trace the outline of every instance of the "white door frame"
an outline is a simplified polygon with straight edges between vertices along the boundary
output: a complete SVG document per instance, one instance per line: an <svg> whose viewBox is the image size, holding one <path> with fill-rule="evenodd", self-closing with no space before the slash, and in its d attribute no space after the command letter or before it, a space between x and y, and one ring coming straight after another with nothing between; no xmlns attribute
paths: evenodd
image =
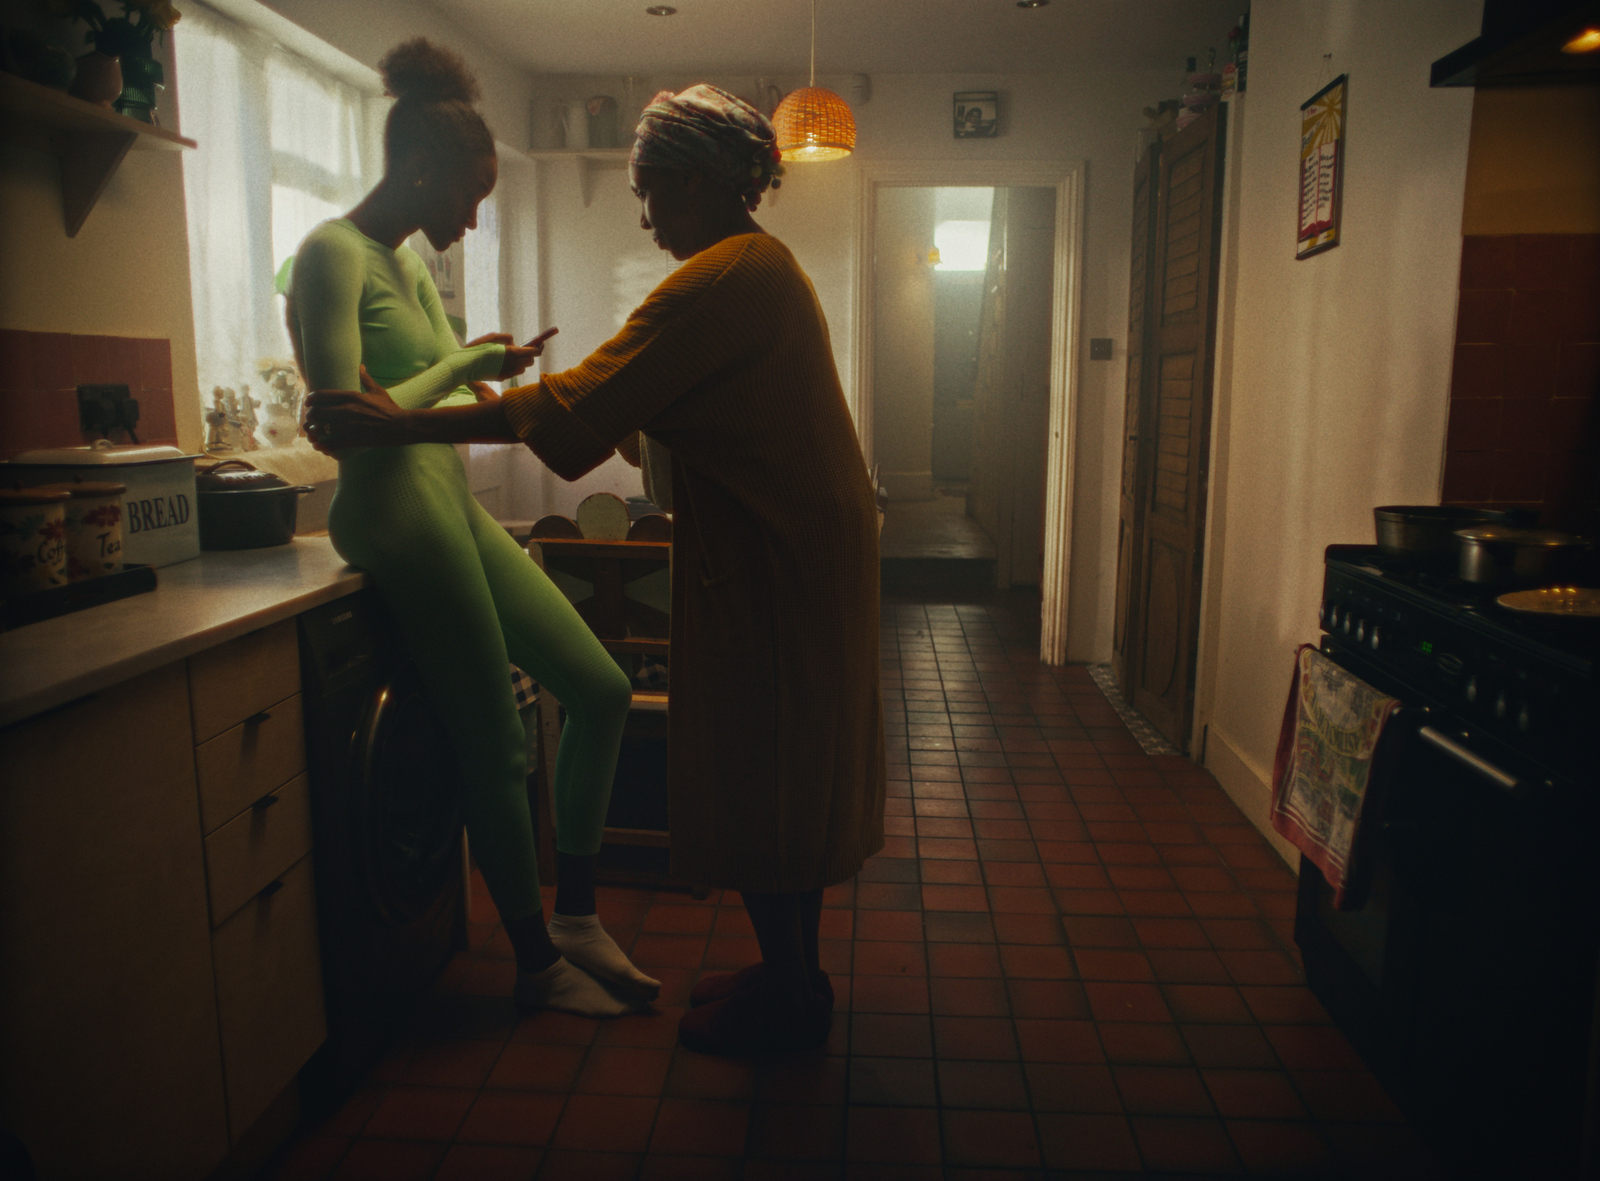
<svg viewBox="0 0 1600 1181"><path fill-rule="evenodd" d="M862 450L870 465L874 452L873 423L875 227L878 190L893 187L1050 187L1056 191L1056 220L1052 296L1052 332L1048 453L1046 473L1040 655L1046 663L1061 664L1066 660L1067 619L1075 465L1075 427L1078 386L1085 163L1041 162L880 161L863 163L857 174L852 409Z"/></svg>

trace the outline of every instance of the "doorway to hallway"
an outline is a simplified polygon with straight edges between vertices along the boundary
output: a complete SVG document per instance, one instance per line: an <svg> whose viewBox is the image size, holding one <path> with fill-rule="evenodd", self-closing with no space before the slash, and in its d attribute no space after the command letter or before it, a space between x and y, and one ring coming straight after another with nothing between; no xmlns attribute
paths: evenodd
<svg viewBox="0 0 1600 1181"><path fill-rule="evenodd" d="M1044 484L1050 403L1051 289L1056 194L1051 188L968 186L897 187L880 193L876 213L873 298L874 342L873 392L874 456L888 497L883 541L884 583L889 590L928 589L971 592L1039 586L1043 569Z"/></svg>
<svg viewBox="0 0 1600 1181"><path fill-rule="evenodd" d="M925 321L933 316L928 264L930 225L917 242L903 242L894 251L879 243L879 206L901 190L924 190L930 195L940 188L1039 189L1054 223L1030 253L1040 265L1041 287L1025 303L1040 310L1047 326L1044 338L1042 419L1019 446L1042 456L1043 488L1034 496L1011 498L1010 507L980 478L994 455L1003 461L1019 451L1018 441L1000 429L1013 427L1018 417L998 415L995 430L984 433L985 417L974 403L972 424L965 432L974 459L966 483L977 516L995 547L995 575L986 586L1036 583L1040 589L1040 655L1050 663L1065 661L1067 593L1070 571L1075 402L1078 362L1078 296L1083 227L1084 165L1064 162L890 161L865 163L860 174L856 246L855 336L848 396L865 458L881 472L892 515L895 503L939 504L934 469L932 349L917 352L922 371L915 436L928 457L920 462L880 450L881 440L913 437L898 432L895 422L879 423L878 382L907 384L904 370L879 364L881 347L896 335L879 324L878 290L881 267L900 268L900 278L914 287L916 273L924 275L920 298ZM941 427L941 467L952 434L960 445L962 430ZM1016 562L1014 539L1020 536L1039 546ZM1012 568L1033 571L1032 577L1013 578ZM898 497L890 474L901 486Z"/></svg>

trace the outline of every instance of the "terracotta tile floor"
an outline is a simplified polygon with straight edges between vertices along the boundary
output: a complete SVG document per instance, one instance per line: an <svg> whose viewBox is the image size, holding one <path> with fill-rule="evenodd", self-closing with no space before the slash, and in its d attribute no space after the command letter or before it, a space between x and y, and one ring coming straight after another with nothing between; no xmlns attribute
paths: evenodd
<svg viewBox="0 0 1600 1181"><path fill-rule="evenodd" d="M1049 668L1037 660L1037 599L1003 596L979 605L886 602L881 636L890 764L887 846L857 878L826 892L823 956L839 1000L826 1051L764 1061L715 1059L675 1047L675 1022L697 977L754 961L757 948L737 898L604 888L600 913L609 929L665 986L659 1013L604 1023L551 1013L520 1020L507 998L515 969L483 890L476 891L471 952L455 960L428 1008L342 1111L293 1142L268 1170L269 1178L500 1179L612 1178L779 1181L1219 1175L1411 1179L1435 1174L1428 1154L1304 985L1292 939L1294 878L1207 773L1182 757L1144 755L1082 667Z"/></svg>

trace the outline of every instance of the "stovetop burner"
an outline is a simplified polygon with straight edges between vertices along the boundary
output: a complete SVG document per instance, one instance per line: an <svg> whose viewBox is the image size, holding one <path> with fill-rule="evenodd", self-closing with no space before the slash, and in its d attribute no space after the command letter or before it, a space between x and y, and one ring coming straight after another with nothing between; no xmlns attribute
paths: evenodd
<svg viewBox="0 0 1600 1181"><path fill-rule="evenodd" d="M1600 666L1600 620L1570 616L1540 616L1503 607L1496 601L1504 590L1462 580L1451 571L1411 565L1387 557L1375 546L1328 546L1326 557L1330 567L1340 566L1358 572L1363 578L1427 605L1430 609L1455 615L1464 626L1480 628L1488 635L1501 632L1546 650L1547 658L1565 662L1575 659Z"/></svg>
<svg viewBox="0 0 1600 1181"><path fill-rule="evenodd" d="M1327 552L1321 623L1327 634L1323 647L1360 676L1410 705L1423 707L1458 739L1482 753L1523 760L1542 768L1540 776L1587 783L1595 781L1592 732L1600 715L1600 628L1595 620L1522 614L1498 605L1495 593L1440 571L1405 567L1385 558L1374 546L1329 546Z"/></svg>

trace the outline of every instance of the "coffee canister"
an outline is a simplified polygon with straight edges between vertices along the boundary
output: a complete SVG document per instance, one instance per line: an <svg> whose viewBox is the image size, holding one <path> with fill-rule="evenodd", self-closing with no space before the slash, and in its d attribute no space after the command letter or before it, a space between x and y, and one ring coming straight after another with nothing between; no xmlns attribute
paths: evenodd
<svg viewBox="0 0 1600 1181"><path fill-rule="evenodd" d="M0 597L10 598L63 585L68 581L66 572L65 509L70 497L68 493L30 488L0 488Z"/></svg>
<svg viewBox="0 0 1600 1181"><path fill-rule="evenodd" d="M38 490L64 491L72 498L65 504L67 572L70 581L78 581L120 571L123 567L122 517L125 485L115 482L78 480L71 482L43 486Z"/></svg>

